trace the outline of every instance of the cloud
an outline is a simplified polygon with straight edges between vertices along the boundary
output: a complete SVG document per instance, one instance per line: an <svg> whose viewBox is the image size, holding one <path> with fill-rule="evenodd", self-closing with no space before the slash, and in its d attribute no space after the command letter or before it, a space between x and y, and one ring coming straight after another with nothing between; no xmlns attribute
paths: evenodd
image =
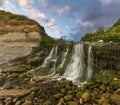
<svg viewBox="0 0 120 105"><path fill-rule="evenodd" d="M48 18L47 26L50 30L51 28L53 32L58 33L59 33L59 32L56 25L55 24L55 19L53 18L49 19Z"/></svg>
<svg viewBox="0 0 120 105"><path fill-rule="evenodd" d="M49 5L48 4L45 0L40 0L40 2L39 0L40 4L44 10L49 11L54 14L61 15L65 13L70 10L70 7L66 5L67 6L62 7L58 7L54 5L52 7Z"/></svg>
<svg viewBox="0 0 120 105"><path fill-rule="evenodd" d="M27 0L18 0L19 7L20 6L26 6L27 4Z"/></svg>
<svg viewBox="0 0 120 105"><path fill-rule="evenodd" d="M102 26L109 27L115 23L120 17L120 0L116 0L111 2L109 0L109 4L103 5L103 4L99 2L91 3L85 5L83 17L76 20L77 25L76 27L78 28L74 28L74 31L73 28L69 34L73 39L73 40L77 40L81 38L81 35L82 37L85 33L89 32L93 32L92 31L97 29L98 27Z"/></svg>
<svg viewBox="0 0 120 105"><path fill-rule="evenodd" d="M24 7L24 6L32 4L34 1L32 0L18 0L18 3L20 7Z"/></svg>
<svg viewBox="0 0 120 105"><path fill-rule="evenodd" d="M53 11L59 15L61 15L68 11L69 9L70 11L70 7L68 6L66 6L62 8L53 8Z"/></svg>
<svg viewBox="0 0 120 105"><path fill-rule="evenodd" d="M46 3L45 0L39 0L41 6L45 8L49 8L48 7L47 1Z"/></svg>
<svg viewBox="0 0 120 105"><path fill-rule="evenodd" d="M34 17L32 18L38 19L39 18L44 20L45 18L46 20L46 15L43 13L42 13L36 9L35 9L31 7L27 7L23 9L28 15Z"/></svg>
<svg viewBox="0 0 120 105"><path fill-rule="evenodd" d="M101 3L105 5L106 4L108 4L112 2L112 0L99 0Z"/></svg>
<svg viewBox="0 0 120 105"><path fill-rule="evenodd" d="M69 30L67 29L69 29L71 28L67 25L66 24L65 29Z"/></svg>
<svg viewBox="0 0 120 105"><path fill-rule="evenodd" d="M9 2L9 0L1 0L0 3L0 5L4 4L8 4Z"/></svg>
<svg viewBox="0 0 120 105"><path fill-rule="evenodd" d="M78 19L77 18L76 23L79 24L84 27L88 27L93 26L93 25L94 24L89 21L84 21L80 19Z"/></svg>

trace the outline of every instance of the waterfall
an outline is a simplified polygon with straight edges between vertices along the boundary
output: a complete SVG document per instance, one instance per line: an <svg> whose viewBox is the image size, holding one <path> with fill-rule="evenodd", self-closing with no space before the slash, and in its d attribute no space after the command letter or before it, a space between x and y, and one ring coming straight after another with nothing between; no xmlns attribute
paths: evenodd
<svg viewBox="0 0 120 105"><path fill-rule="evenodd" d="M41 66L42 67L46 67L50 59L52 58L54 50L54 47L53 47L49 54L46 58Z"/></svg>
<svg viewBox="0 0 120 105"><path fill-rule="evenodd" d="M55 49L54 57L50 60L53 62L54 62L54 64L52 68L50 69L51 73L50 75L54 75L55 73L56 68L56 64L58 56L57 57L58 51L58 46L56 46Z"/></svg>
<svg viewBox="0 0 120 105"><path fill-rule="evenodd" d="M66 60L67 54L68 54L68 50L69 50L67 46L65 53L64 51L64 53L62 57L62 61L60 65L58 66L58 70L62 68Z"/></svg>
<svg viewBox="0 0 120 105"><path fill-rule="evenodd" d="M88 51L88 61L87 74L87 80L88 80L92 77L93 69L93 59L92 50L92 46L89 46Z"/></svg>
<svg viewBox="0 0 120 105"><path fill-rule="evenodd" d="M57 56L58 46L54 47L54 45L49 54L45 59L43 63L43 64L38 67L34 69L32 69L26 73L33 73L34 75L34 72L42 68L46 68L50 65L52 65L50 63L52 62L53 63L53 67L51 68L49 68L50 75L55 73L55 65L57 60ZM48 74L47 76L49 76Z"/></svg>
<svg viewBox="0 0 120 105"><path fill-rule="evenodd" d="M67 78L68 80L72 80L74 82L79 78L81 78L83 74L84 66L85 68L84 57L84 53L83 44L76 44L74 47L74 52L72 57L71 60L67 66L64 74L63 77Z"/></svg>
<svg viewBox="0 0 120 105"><path fill-rule="evenodd" d="M69 59L67 56L68 54L69 49L68 47L61 53L58 54L58 46L53 46L53 47L50 52L48 56L45 59L42 65L36 68L31 70L31 71L34 75L34 71L37 71L37 69L39 73L39 71L43 71L45 70L44 74L41 75L46 76L53 76L56 72L56 70L60 70L62 69L64 65L66 60L69 61L67 65L64 66L66 67L64 71L65 71L62 77L63 78L65 78L74 82L79 81L79 80L83 82L90 79L92 77L93 69L93 59L92 48L91 44L88 48L88 56L86 66L85 63L85 59L84 48L84 44L78 43L80 44L75 44L74 47L72 56L70 60ZM57 67L57 63L60 62L60 63ZM61 57L60 59L58 58Z"/></svg>

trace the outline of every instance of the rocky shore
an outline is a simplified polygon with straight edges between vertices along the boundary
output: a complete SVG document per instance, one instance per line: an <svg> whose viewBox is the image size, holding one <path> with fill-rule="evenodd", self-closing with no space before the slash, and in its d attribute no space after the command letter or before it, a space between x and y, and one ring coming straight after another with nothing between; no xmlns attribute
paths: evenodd
<svg viewBox="0 0 120 105"><path fill-rule="evenodd" d="M7 72L1 71L0 74L0 105L120 105L120 78L114 78L110 80L89 80L87 83L80 87L76 85L75 86L72 82L65 79L64 78L58 81L56 78L48 77L44 77L36 76L36 77L29 75L25 73L21 73Z"/></svg>

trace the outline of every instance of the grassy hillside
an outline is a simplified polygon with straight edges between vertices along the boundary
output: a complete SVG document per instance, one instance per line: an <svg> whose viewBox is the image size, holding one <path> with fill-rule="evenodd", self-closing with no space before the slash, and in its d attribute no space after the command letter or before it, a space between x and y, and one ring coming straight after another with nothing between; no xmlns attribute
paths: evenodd
<svg viewBox="0 0 120 105"><path fill-rule="evenodd" d="M81 41L90 41L95 42L99 40L104 40L106 42L111 41L116 42L120 42L120 18L113 26L106 30L105 29L104 27L100 27L94 32L90 32L85 34L81 39Z"/></svg>
<svg viewBox="0 0 120 105"><path fill-rule="evenodd" d="M6 12L2 10L0 10L0 19L3 20L15 19L18 20L28 20L28 18L26 16L13 14L10 12Z"/></svg>

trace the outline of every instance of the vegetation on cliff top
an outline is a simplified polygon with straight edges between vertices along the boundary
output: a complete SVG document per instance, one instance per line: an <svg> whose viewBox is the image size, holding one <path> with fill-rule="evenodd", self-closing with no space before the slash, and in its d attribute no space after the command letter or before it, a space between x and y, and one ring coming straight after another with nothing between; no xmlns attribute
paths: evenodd
<svg viewBox="0 0 120 105"><path fill-rule="evenodd" d="M13 14L10 12L6 12L2 10L0 10L0 19L3 20L11 19L22 20L28 20L28 18L26 16Z"/></svg>
<svg viewBox="0 0 120 105"><path fill-rule="evenodd" d="M89 32L84 35L81 39L81 41L88 41L95 42L100 40L104 40L106 42L111 41L116 42L120 42L120 18L113 26L106 30L104 27L100 27L94 32Z"/></svg>

